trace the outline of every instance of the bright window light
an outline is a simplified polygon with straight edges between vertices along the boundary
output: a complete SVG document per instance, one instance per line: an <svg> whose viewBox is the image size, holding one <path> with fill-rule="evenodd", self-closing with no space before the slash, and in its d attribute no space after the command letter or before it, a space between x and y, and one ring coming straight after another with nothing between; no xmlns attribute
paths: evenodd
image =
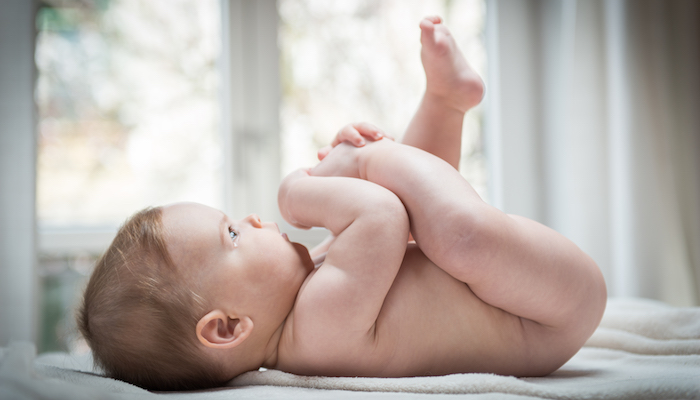
<svg viewBox="0 0 700 400"><path fill-rule="evenodd" d="M218 60L221 42L219 4L216 0L95 0L91 1L45 1L37 14L36 62L38 70L36 97L39 115L37 202L38 220L41 228L88 226L116 226L135 211L148 206L186 200L199 202L220 208L223 202L222 157L219 129Z"/></svg>

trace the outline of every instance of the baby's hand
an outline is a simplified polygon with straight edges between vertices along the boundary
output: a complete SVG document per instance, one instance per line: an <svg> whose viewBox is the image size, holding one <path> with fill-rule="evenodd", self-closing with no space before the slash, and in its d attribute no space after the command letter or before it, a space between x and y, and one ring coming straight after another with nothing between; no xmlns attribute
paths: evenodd
<svg viewBox="0 0 700 400"><path fill-rule="evenodd" d="M338 176L356 178L360 178L359 165L359 155L364 147L356 147L346 142L342 142L334 147L328 146L330 151L322 157L322 161L309 171L310 175L315 176Z"/></svg>
<svg viewBox="0 0 700 400"><path fill-rule="evenodd" d="M322 161L313 168L308 171L311 176L322 176L329 177L333 176L340 177L346 177L362 179L366 179L364 170L367 160L371 158L377 151L382 152L385 147L401 146L391 140L380 140L378 141L368 142L366 146L358 147L345 142L339 144L335 147L324 157Z"/></svg>
<svg viewBox="0 0 700 400"><path fill-rule="evenodd" d="M359 123L352 123L345 126L340 130L339 130L331 144L319 150L318 155L319 160L323 160L334 147L343 142L349 143L357 147L361 147L365 145L365 137L373 141L379 140L385 137L393 140L393 138L385 133L377 127L369 123L363 122Z"/></svg>

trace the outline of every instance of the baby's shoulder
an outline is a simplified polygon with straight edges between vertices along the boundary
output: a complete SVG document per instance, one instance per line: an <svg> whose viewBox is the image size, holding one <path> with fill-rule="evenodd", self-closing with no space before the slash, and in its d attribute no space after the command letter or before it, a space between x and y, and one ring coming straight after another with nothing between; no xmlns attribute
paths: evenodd
<svg viewBox="0 0 700 400"><path fill-rule="evenodd" d="M306 324L305 319L297 317L303 315L306 310L294 310L289 316L284 328L278 347L278 359L275 368L287 372L303 375L348 375L347 365L359 365L371 350L366 341L359 340L363 335L357 334L354 339L350 336L337 337L336 333L339 329L348 332L353 330L350 325L340 326L328 327L328 329L320 328L315 324ZM309 312L314 312L310 308Z"/></svg>

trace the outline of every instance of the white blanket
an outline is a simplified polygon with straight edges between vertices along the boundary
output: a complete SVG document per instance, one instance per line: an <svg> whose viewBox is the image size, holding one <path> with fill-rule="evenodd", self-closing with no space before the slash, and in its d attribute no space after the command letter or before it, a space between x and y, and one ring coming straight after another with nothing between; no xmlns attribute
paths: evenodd
<svg viewBox="0 0 700 400"><path fill-rule="evenodd" d="M227 387L209 391L164 393L155 394L125 383L100 376L92 371L89 356L78 356L61 353L45 354L35 358L32 344L16 343L0 351L0 399L53 398L57 399L186 397L195 399L248 398L310 399L323 398L353 399L442 398L447 394L457 394L459 398L478 399L504 398L509 399L700 399L700 308L674 308L655 301L635 299L613 299L609 303L603 322L582 350L558 371L544 378L519 378L489 374L458 374L436 377L394 378L349 378L303 377L272 370L246 373L231 381Z"/></svg>

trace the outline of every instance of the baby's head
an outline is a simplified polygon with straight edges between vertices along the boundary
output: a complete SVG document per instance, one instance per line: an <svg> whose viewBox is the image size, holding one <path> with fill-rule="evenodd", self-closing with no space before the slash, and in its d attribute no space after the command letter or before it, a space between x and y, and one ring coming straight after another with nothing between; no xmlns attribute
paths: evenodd
<svg viewBox="0 0 700 400"><path fill-rule="evenodd" d="M302 283L314 266L305 247L288 241L273 223L263 223L254 215L235 222L216 210L193 202L142 210L123 224L109 248L98 262L87 286L78 318L79 328L92 350L96 362L108 375L148 389L160 390L191 389L217 386L243 372L265 365L274 365L280 333Z"/></svg>

